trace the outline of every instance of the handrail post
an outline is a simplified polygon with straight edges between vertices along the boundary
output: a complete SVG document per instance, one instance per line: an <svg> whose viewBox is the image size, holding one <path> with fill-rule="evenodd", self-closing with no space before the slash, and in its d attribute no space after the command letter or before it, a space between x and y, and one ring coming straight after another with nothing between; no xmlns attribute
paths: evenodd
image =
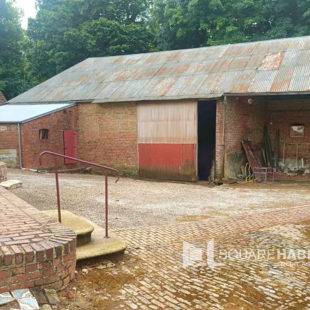
<svg viewBox="0 0 310 310"><path fill-rule="evenodd" d="M76 158L57 153L49 151L45 151L40 154L39 159L40 165L42 165L42 157L45 155L50 155L54 157L55 163L55 170L56 186L57 198L58 216L58 220L60 224L61 222L61 213L60 198L59 181L58 176L59 172L58 167L59 169L58 162L58 157L66 159L69 159L82 164L97 167L104 169L105 173L105 238L109 238L108 229L108 211L109 213L108 206L108 180L109 172L113 172L117 173L117 177L115 183L117 183L120 177L120 171L116 169L98 164L97 164Z"/></svg>
<svg viewBox="0 0 310 310"><path fill-rule="evenodd" d="M110 237L108 235L108 172L109 171L105 170L105 236L106 238Z"/></svg>
<svg viewBox="0 0 310 310"><path fill-rule="evenodd" d="M58 215L58 220L60 224L61 222L61 214L60 197L59 186L58 169L58 159L55 155L54 157L55 161L55 171L56 187L57 199Z"/></svg>

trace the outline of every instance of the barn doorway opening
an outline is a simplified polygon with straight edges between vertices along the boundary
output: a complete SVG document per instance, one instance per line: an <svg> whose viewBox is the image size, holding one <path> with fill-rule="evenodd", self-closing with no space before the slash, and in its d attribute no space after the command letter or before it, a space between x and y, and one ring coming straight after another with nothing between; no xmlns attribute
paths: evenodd
<svg viewBox="0 0 310 310"><path fill-rule="evenodd" d="M214 166L215 152L215 146L216 124L216 101L199 101L198 104L198 180L208 180L211 175L212 177L212 170Z"/></svg>

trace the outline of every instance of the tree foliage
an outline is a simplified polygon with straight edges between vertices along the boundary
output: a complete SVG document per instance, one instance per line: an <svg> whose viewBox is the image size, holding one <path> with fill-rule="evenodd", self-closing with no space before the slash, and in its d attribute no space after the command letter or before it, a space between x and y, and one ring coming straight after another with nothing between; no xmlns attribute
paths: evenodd
<svg viewBox="0 0 310 310"><path fill-rule="evenodd" d="M298 36L306 35L310 35L310 0L304 0L195 0L155 0L155 2L152 19L157 24L156 35L158 44L162 49L184 48L231 43L242 42Z"/></svg>
<svg viewBox="0 0 310 310"><path fill-rule="evenodd" d="M30 70L33 77L39 82L89 57L94 57L127 54L150 51L154 49L154 40L146 22L147 11L149 7L147 0L113 0L109 1L103 0L37 0L38 9L37 18L29 20L28 34L29 38L28 48L26 54L31 65Z"/></svg>
<svg viewBox="0 0 310 310"><path fill-rule="evenodd" d="M29 20L28 30L24 33L20 25L20 14L14 6L14 0L0 0L0 90L4 90L6 96L10 98L35 84L39 83L88 57L93 57L139 53L160 50L168 50L231 43L310 35L310 0L37 0L37 17Z"/></svg>
<svg viewBox="0 0 310 310"><path fill-rule="evenodd" d="M23 34L19 19L20 18L18 10L13 7L12 3L5 0L0 0L0 90L2 90L7 98L10 98L16 95L23 90L24 84L23 68L24 68L22 49L21 47L23 38Z"/></svg>

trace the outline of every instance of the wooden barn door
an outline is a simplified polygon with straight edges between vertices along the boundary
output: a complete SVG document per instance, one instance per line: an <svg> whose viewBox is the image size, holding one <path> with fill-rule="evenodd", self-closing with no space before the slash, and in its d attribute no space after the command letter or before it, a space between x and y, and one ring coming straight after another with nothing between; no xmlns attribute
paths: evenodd
<svg viewBox="0 0 310 310"><path fill-rule="evenodd" d="M77 157L77 132L72 130L65 130L64 133L64 154L67 156L73 157ZM65 159L65 164L71 164L76 162L74 161L69 159Z"/></svg>
<svg viewBox="0 0 310 310"><path fill-rule="evenodd" d="M197 180L197 174L196 160L197 152L197 103L192 101L187 102L171 103L147 103L138 105L138 138L139 160L139 172L140 176L160 179L183 180Z"/></svg>

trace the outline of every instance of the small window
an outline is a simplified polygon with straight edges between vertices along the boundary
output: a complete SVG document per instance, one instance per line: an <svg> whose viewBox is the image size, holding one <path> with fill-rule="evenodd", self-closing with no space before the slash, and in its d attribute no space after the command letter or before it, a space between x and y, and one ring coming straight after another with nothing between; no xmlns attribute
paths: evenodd
<svg viewBox="0 0 310 310"><path fill-rule="evenodd" d="M296 124L291 126L290 135L292 137L304 137L304 125L298 124Z"/></svg>
<svg viewBox="0 0 310 310"><path fill-rule="evenodd" d="M45 140L49 138L49 130L47 129L43 129L39 130L39 136L40 140Z"/></svg>

